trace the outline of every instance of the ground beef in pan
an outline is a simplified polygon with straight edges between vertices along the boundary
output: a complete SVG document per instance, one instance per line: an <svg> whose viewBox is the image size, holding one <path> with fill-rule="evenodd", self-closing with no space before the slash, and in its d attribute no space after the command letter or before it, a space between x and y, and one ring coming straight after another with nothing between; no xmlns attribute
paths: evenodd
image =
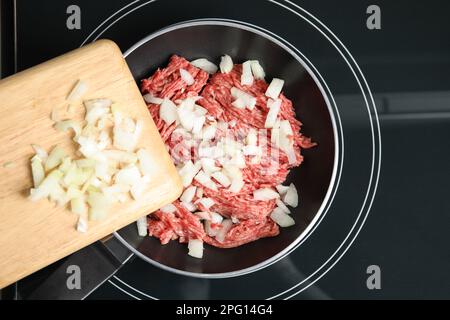
<svg viewBox="0 0 450 320"><path fill-rule="evenodd" d="M211 75L192 65L184 58L174 55L166 68L159 69L149 78L142 81L141 87L143 95L148 93L157 98L167 98L176 103L188 97L203 97L195 103L206 109L210 117L207 122L222 122L228 124L226 131L217 129L216 136L226 135L241 139L247 135L250 129L255 129L268 134L258 136L258 144L264 151L259 161L253 161L251 157L245 156L246 167L242 169L245 184L239 193L233 193L218 183L217 191L208 188L194 180L191 184L203 190L203 196L214 200L214 205L208 209L197 203L197 210L215 212L235 222L222 241L208 235L199 217L191 212L178 200L174 202L176 209L173 213L158 211L149 216L148 221L149 235L159 238L162 244L177 239L181 242L186 242L190 239L200 239L213 246L224 248L235 247L261 238L279 235L279 227L269 216L276 205L275 200L257 201L253 200L253 191L262 188L273 188L284 182L289 170L300 165L303 160L301 149L314 146L310 139L300 134L301 122L296 119L292 102L281 93L279 97L282 101L279 116L282 120L288 120L292 128L296 163L289 164L286 154L271 143L270 130L265 130L264 125L268 111L265 93L268 85L264 80L255 80L251 86L241 85L242 64L235 64L233 69L229 74L218 73ZM149 110L165 143L170 151L175 163L179 165L188 160L198 160L197 146L183 144L183 135L177 132L175 123L168 125L159 116L159 104L148 104ZM233 86L256 97L257 101L253 110L232 107L232 98L230 90ZM180 75L179 68L187 70L194 77L194 83L188 86ZM211 228L221 228L220 224L212 224ZM192 202L195 203L199 198L197 193ZM277 154L277 159L272 155Z"/></svg>

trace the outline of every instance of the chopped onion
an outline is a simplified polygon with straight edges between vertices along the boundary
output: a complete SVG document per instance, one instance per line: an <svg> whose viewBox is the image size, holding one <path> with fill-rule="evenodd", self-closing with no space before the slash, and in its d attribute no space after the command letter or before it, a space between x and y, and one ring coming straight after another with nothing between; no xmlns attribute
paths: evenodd
<svg viewBox="0 0 450 320"><path fill-rule="evenodd" d="M67 157L63 158L62 162L58 168L59 170L65 174L70 168L72 163L72 161L70 157Z"/></svg>
<svg viewBox="0 0 450 320"><path fill-rule="evenodd" d="M213 172L211 176L223 186L225 187L229 187L231 184L231 182L227 175L225 175L222 171Z"/></svg>
<svg viewBox="0 0 450 320"><path fill-rule="evenodd" d="M141 178L141 175L136 165L132 164L117 172L115 176L115 183L119 184L123 184L132 185L136 182Z"/></svg>
<svg viewBox="0 0 450 320"><path fill-rule="evenodd" d="M133 153L121 150L105 150L101 152L108 160L121 163L136 163L139 157L140 162L139 150L137 156Z"/></svg>
<svg viewBox="0 0 450 320"><path fill-rule="evenodd" d="M219 214L215 212L210 212L211 216L211 222L214 223L218 224L222 223L223 219L223 217Z"/></svg>
<svg viewBox="0 0 450 320"><path fill-rule="evenodd" d="M107 109L111 107L112 110L113 108L112 101L108 99L90 99L92 100L87 100L83 102L84 105L86 109L86 112L88 112L95 108L103 109ZM114 107L115 110L119 109L118 108L117 104L115 104Z"/></svg>
<svg viewBox="0 0 450 320"><path fill-rule="evenodd" d="M191 64L200 69L210 74L213 74L217 72L218 68L215 64L204 58L200 58L190 62Z"/></svg>
<svg viewBox="0 0 450 320"><path fill-rule="evenodd" d="M181 203L187 210L191 212L195 212L197 209L196 205L191 202L181 202Z"/></svg>
<svg viewBox="0 0 450 320"><path fill-rule="evenodd" d="M162 120L166 122L167 125L171 125L173 122L177 122L179 121L177 109L176 105L169 99L165 98L162 102L160 106L159 115Z"/></svg>
<svg viewBox="0 0 450 320"><path fill-rule="evenodd" d="M230 187L229 190L230 191L234 193L238 193L241 190L245 183L243 180L244 179L233 179Z"/></svg>
<svg viewBox="0 0 450 320"><path fill-rule="evenodd" d="M143 96L144 100L148 103L157 104L162 104L164 99L163 99L156 97L149 93L148 93Z"/></svg>
<svg viewBox="0 0 450 320"><path fill-rule="evenodd" d="M251 128L248 133L246 139L246 144L250 146L256 146L257 144L257 133L256 129L252 128Z"/></svg>
<svg viewBox="0 0 450 320"><path fill-rule="evenodd" d="M151 176L154 172L154 166L150 152L146 149L139 149L137 152L137 156L139 160L139 168L143 176Z"/></svg>
<svg viewBox="0 0 450 320"><path fill-rule="evenodd" d="M253 195L255 201L256 200L262 201L276 199L280 197L280 195L276 192L273 190L269 188L263 188L253 191Z"/></svg>
<svg viewBox="0 0 450 320"><path fill-rule="evenodd" d="M48 171L52 170L60 164L62 160L66 155L64 150L60 147L59 146L55 146L50 153L46 161L45 162L45 170Z"/></svg>
<svg viewBox="0 0 450 320"><path fill-rule="evenodd" d="M135 122L131 118L126 118L119 124L116 120L113 130L113 145L118 149L128 151L133 151L137 142L138 138L135 134L136 126L133 128L131 128L130 124Z"/></svg>
<svg viewBox="0 0 450 320"><path fill-rule="evenodd" d="M55 108L52 108L51 116L51 120L56 122L60 120L59 117L58 111L57 107L53 107Z"/></svg>
<svg viewBox="0 0 450 320"><path fill-rule="evenodd" d="M211 220L211 214L208 212L200 211L196 211L198 212L193 213L201 219L199 220Z"/></svg>
<svg viewBox="0 0 450 320"><path fill-rule="evenodd" d="M201 168L201 164L198 160L195 165L191 161L187 161L183 166L178 172L181 177L183 185L185 188L189 186L196 175L200 170Z"/></svg>
<svg viewBox="0 0 450 320"><path fill-rule="evenodd" d="M290 122L287 120L284 120L280 121L280 129L285 135L289 135L292 136L293 134L292 128Z"/></svg>
<svg viewBox="0 0 450 320"><path fill-rule="evenodd" d="M67 190L66 194L69 199L73 199L75 198L82 197L84 196L80 189L76 186L74 185L70 185L67 189Z"/></svg>
<svg viewBox="0 0 450 320"><path fill-rule="evenodd" d="M286 193L282 198L283 202L288 205L295 208L296 207L298 206L298 195L297 190L294 184L292 183L291 183Z"/></svg>
<svg viewBox="0 0 450 320"><path fill-rule="evenodd" d="M137 200L141 198L143 196L142 195L146 189L150 180L149 176L143 176L133 183L131 187L130 192L133 198L133 199Z"/></svg>
<svg viewBox="0 0 450 320"><path fill-rule="evenodd" d="M221 224L221 228L215 238L219 242L224 242L226 235L231 228L232 228L233 224L231 219L224 219Z"/></svg>
<svg viewBox="0 0 450 320"><path fill-rule="evenodd" d="M253 145L248 145L243 148L243 154L247 156L251 155L252 156L262 155L262 151L261 147Z"/></svg>
<svg viewBox="0 0 450 320"><path fill-rule="evenodd" d="M66 99L67 101L72 102L76 100L81 98L86 92L88 88L86 82L80 79L81 80L78 80L73 88L69 94Z"/></svg>
<svg viewBox="0 0 450 320"><path fill-rule="evenodd" d="M214 200L213 200L210 198L202 198L197 202L199 203L208 210L209 209L215 204Z"/></svg>
<svg viewBox="0 0 450 320"><path fill-rule="evenodd" d="M47 177L45 177L38 187L30 190L30 194L29 198L31 201L35 201L48 197L51 193L54 190L59 187L59 182L61 179L63 175L63 173L57 169L55 169L49 173Z"/></svg>
<svg viewBox="0 0 450 320"><path fill-rule="evenodd" d="M73 129L74 133L75 133L75 137L77 137L79 136L81 132L81 128L80 124L73 120L63 120L65 121L60 121L56 123L55 124L55 128L60 131L65 132L69 129Z"/></svg>
<svg viewBox="0 0 450 320"><path fill-rule="evenodd" d="M108 210L110 206L112 203L112 199L104 194L100 192L90 192L87 198L87 201L90 207L89 212L89 219L92 220L101 220L105 218Z"/></svg>
<svg viewBox="0 0 450 320"><path fill-rule="evenodd" d="M273 78L265 93L266 96L273 99L278 99L278 97L282 90L284 84L284 80L282 80L277 78Z"/></svg>
<svg viewBox="0 0 450 320"><path fill-rule="evenodd" d="M225 54L225 55L221 57L221 61L219 66L221 71L221 73L225 73L226 74L232 71L233 67L233 63L232 58L228 55Z"/></svg>
<svg viewBox="0 0 450 320"><path fill-rule="evenodd" d="M210 140L214 138L216 133L216 126L212 125L207 125L209 126L204 127L202 131L202 139L205 140Z"/></svg>
<svg viewBox="0 0 450 320"><path fill-rule="evenodd" d="M193 110L190 110L190 106L185 104L181 103L177 109L178 117L182 126L188 131L192 131L194 124L196 120L196 116Z"/></svg>
<svg viewBox="0 0 450 320"><path fill-rule="evenodd" d="M257 98L235 87L232 87L230 90L232 97L237 100L232 105L238 108L242 108L246 107L251 110L253 110L256 104ZM240 106L244 105L244 107Z"/></svg>
<svg viewBox="0 0 450 320"><path fill-rule="evenodd" d="M198 199L199 197L199 199L203 197L203 189L199 187L198 189L197 187L197 190L196 195Z"/></svg>
<svg viewBox="0 0 450 320"><path fill-rule="evenodd" d="M271 143L278 147L280 147L280 122L281 121L277 120L274 125L271 131Z"/></svg>
<svg viewBox="0 0 450 320"><path fill-rule="evenodd" d="M212 190L216 191L218 190L216 185L211 179L209 175L207 174L202 170L200 170L197 174L194 179L200 183L204 186Z"/></svg>
<svg viewBox="0 0 450 320"><path fill-rule="evenodd" d="M70 200L71 210L72 212L81 216L83 216L87 214L88 210L84 197L85 196L79 196L81 197L76 197Z"/></svg>
<svg viewBox="0 0 450 320"><path fill-rule="evenodd" d="M87 158L88 158L92 157L101 151L98 147L97 143L93 137L88 138L84 136L80 136L77 140L78 144L80 145L79 152L80 152Z"/></svg>
<svg viewBox="0 0 450 320"><path fill-rule="evenodd" d="M166 205L159 209L164 213L173 213L177 211L177 209L173 204L169 204L167 205Z"/></svg>
<svg viewBox="0 0 450 320"><path fill-rule="evenodd" d="M220 168L216 166L215 165L215 160L211 158L201 158L200 161L204 172L209 173L215 172L220 170Z"/></svg>
<svg viewBox="0 0 450 320"><path fill-rule="evenodd" d="M191 187L186 188L180 198L181 201L184 202L188 202L186 203L192 202L193 199L195 195L197 187L193 186L189 186Z"/></svg>
<svg viewBox="0 0 450 320"><path fill-rule="evenodd" d="M34 188L37 188L45 178L45 173L44 169L40 160L35 158L35 159L31 161L32 174L33 180Z"/></svg>
<svg viewBox="0 0 450 320"><path fill-rule="evenodd" d="M188 255L189 255L195 258L202 258L203 256L203 241L196 239L190 239L188 243L188 248L189 250Z"/></svg>
<svg viewBox="0 0 450 320"><path fill-rule="evenodd" d="M251 61L247 61L242 64L241 86L242 85L249 85L249 86L253 84L253 77L251 69Z"/></svg>
<svg viewBox="0 0 450 320"><path fill-rule="evenodd" d="M193 77L187 70L181 68L179 69L180 75L181 77L184 82L189 86L193 84L194 84L195 81Z"/></svg>
<svg viewBox="0 0 450 320"><path fill-rule="evenodd" d="M11 161L8 161L3 164L3 168L11 168L15 167L15 163ZM33 158L36 160L39 160L40 162L40 159L33 157L32 160L33 160Z"/></svg>
<svg viewBox="0 0 450 320"><path fill-rule="evenodd" d="M194 124L192 129L192 133L194 134L198 134L200 133L202 129L206 119L205 116L199 116L201 117L196 117L194 121Z"/></svg>
<svg viewBox="0 0 450 320"><path fill-rule="evenodd" d="M147 231L147 216L142 216L144 217L140 217L136 222L138 231L138 235L142 237L143 237L147 236L148 232Z"/></svg>
<svg viewBox="0 0 450 320"><path fill-rule="evenodd" d="M211 226L212 222L213 221L206 220L204 224L205 226L205 230L208 236L212 237L216 237L220 230L220 228L214 228Z"/></svg>
<svg viewBox="0 0 450 320"><path fill-rule="evenodd" d="M35 152L38 157L39 157L42 162L44 162L46 161L48 157L48 153L40 146L35 144L31 144L31 145Z"/></svg>
<svg viewBox="0 0 450 320"><path fill-rule="evenodd" d="M88 223L86 219L84 217L80 216L78 219L77 226L77 231L81 233L86 233L88 229Z"/></svg>
<svg viewBox="0 0 450 320"><path fill-rule="evenodd" d="M284 213L289 214L290 214L290 210L289 209L280 199L276 199L276 201L277 207L281 209Z"/></svg>
<svg viewBox="0 0 450 320"><path fill-rule="evenodd" d="M284 186L280 184L281 185L277 185L276 188L278 192L281 196L284 196L289 188L289 186Z"/></svg>
<svg viewBox="0 0 450 320"><path fill-rule="evenodd" d="M265 126L265 128L271 128L275 125L281 105L281 100L279 99L274 100L270 99L269 99L267 103L267 107L269 108L269 111L266 117Z"/></svg>
<svg viewBox="0 0 450 320"><path fill-rule="evenodd" d="M251 68L253 75L255 79L260 79L264 80L265 76L265 74L264 70L260 64L258 60L255 60L251 61Z"/></svg>
<svg viewBox="0 0 450 320"><path fill-rule="evenodd" d="M109 105L103 102L96 101L91 104L88 104L89 108L89 110L85 103L85 105L87 110L85 118L88 124L94 124L101 118L106 115L109 111Z"/></svg>
<svg viewBox="0 0 450 320"><path fill-rule="evenodd" d="M236 100L232 102L232 106L238 109L245 109L246 105L246 103L244 99L240 98L236 99Z"/></svg>
<svg viewBox="0 0 450 320"><path fill-rule="evenodd" d="M291 217L282 210L282 209L277 207L277 208L274 209L270 215L270 218L281 227L288 227L296 224L295 223L295 222L292 217Z"/></svg>

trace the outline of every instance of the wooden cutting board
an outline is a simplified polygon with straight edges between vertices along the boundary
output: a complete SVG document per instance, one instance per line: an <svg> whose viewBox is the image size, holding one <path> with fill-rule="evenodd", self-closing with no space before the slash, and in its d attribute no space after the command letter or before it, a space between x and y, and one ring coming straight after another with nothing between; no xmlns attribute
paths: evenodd
<svg viewBox="0 0 450 320"><path fill-rule="evenodd" d="M174 200L181 194L182 187L179 177L136 84L119 48L112 41L102 40L76 50L0 81L0 269L0 289L80 249L133 222L145 214L149 213ZM45 199L33 203L27 199L32 182L30 159L34 154L31 144L38 144L48 151L57 144L72 153L76 146L72 140L72 133L62 133L55 130L50 115L55 107L62 119L66 118L67 105L66 97L79 78L87 83L88 89L82 99L108 98L126 108L130 117L144 120L144 129L138 146L150 149L155 169L152 175L149 189L140 200L115 205L104 221L89 222L89 231L83 234L76 231L78 216L66 208L58 207ZM72 106L71 118L80 119L84 118L84 108L81 100Z"/></svg>

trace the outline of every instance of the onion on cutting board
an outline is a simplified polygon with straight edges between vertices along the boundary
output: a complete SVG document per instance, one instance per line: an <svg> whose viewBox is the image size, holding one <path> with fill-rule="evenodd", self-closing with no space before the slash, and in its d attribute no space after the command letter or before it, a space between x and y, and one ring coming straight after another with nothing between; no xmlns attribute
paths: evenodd
<svg viewBox="0 0 450 320"><path fill-rule="evenodd" d="M174 201L182 192L181 181L148 111L147 107L119 48L112 41L102 40L0 81L0 98L2 102L2 115L0 122L1 163L14 162L13 167L1 167L3 178L0 182L0 217L1 229L6 231L0 233L0 289L16 281L102 238L128 224L132 223L145 214ZM78 123L84 119L86 109L82 102L101 97L113 102L111 108L118 106L126 110L123 119L128 117L134 121L134 128L125 122L125 134L134 137L137 130L144 139L139 139L131 151L121 151L135 153L140 149L148 149L148 154L143 156L143 161L152 165L148 188L137 201L128 194L125 202L113 201L109 209L105 209L105 218L97 221L87 221L79 218L89 214L90 203L96 208L93 213L96 218L102 216L104 200L97 193L112 182L106 182L110 168L104 166L90 167L91 161L78 162L83 169L72 166L78 159L95 157L96 161L103 161L96 149L113 150L114 137L111 130L115 119L106 118L101 106L90 114L90 120L98 125L91 125L79 135L93 135L102 127L108 131L108 139L102 134L103 143L94 145L88 139L84 140L84 151L89 157L75 153L80 146L74 139L73 123L60 123L58 131L51 117L53 109L58 116L57 121L73 120ZM87 85L81 90L82 96L78 93L68 102L67 98L80 79ZM57 179L61 186L68 171L72 175L65 180L73 183L69 198L67 187L54 187ZM40 160L46 177L42 178L42 170L37 168L33 177L30 160L36 154L35 168ZM41 200L30 201L26 192L35 187L34 183L39 184L35 190L41 190L32 196ZM139 168L139 159L125 155L127 161L132 162ZM57 170L52 177L45 188L45 181L53 170ZM51 155L57 145L63 150ZM77 188L86 198L79 198ZM100 174L103 179L91 175ZM54 200L46 199L46 193ZM72 206L77 213L72 213ZM65 160L68 156L72 161Z"/></svg>

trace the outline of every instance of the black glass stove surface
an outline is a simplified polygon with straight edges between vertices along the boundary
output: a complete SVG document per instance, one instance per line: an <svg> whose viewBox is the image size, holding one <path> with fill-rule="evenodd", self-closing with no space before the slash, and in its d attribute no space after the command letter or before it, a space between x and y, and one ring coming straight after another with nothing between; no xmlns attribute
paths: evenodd
<svg viewBox="0 0 450 320"><path fill-rule="evenodd" d="M266 269L244 277L222 280L209 280L184 277L163 271L135 257L129 259L116 274L89 295L86 299L156 299L173 298L212 299L236 297L241 298L337 299L344 298L368 299L387 298L450 298L450 253L447 247L450 237L448 233L450 201L447 195L450 178L448 140L450 132L450 43L446 40L450 34L450 28L446 22L450 4L445 1L416 2L406 1L377 1L381 11L381 30L370 30L366 27L367 9L372 1L245 1L194 1L190 2L170 0L146 1L35 1L17 0L15 4L16 32L2 19L2 70L5 75L15 69L19 71L56 56L97 38L109 38L117 42L123 51L150 33L173 23L198 18L222 18L242 21L263 27L287 40L304 52L324 77L340 109L343 122L343 138L346 145L360 148L361 157L368 165L360 164L357 150L348 151L342 165L342 185L326 219L305 243L280 262ZM373 92L380 120L382 163L376 196L367 218L356 239L338 262L326 266L319 279L310 276L351 228L361 194L358 176L369 176L370 137L369 123L361 110L362 102L359 86L333 46L325 44L324 35L310 26L298 13L310 18L297 5L318 18L344 43L359 65ZM68 9L72 4L78 6L81 13L81 29L67 29ZM378 266L381 274L381 290L367 288L368 266ZM11 16L13 10L4 4L1 15ZM355 209L355 214L345 213Z"/></svg>

